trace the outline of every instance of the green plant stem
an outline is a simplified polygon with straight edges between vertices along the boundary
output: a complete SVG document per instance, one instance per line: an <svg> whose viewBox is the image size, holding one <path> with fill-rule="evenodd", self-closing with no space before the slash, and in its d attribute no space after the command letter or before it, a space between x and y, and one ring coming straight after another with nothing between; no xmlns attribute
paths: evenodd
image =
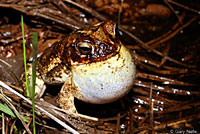
<svg viewBox="0 0 200 134"><path fill-rule="evenodd" d="M30 97L29 90L29 85L28 81L27 72L26 59L26 49L25 44L24 31L23 17L23 15L21 15L21 20L22 34L23 43L23 47L24 61L24 65L25 73L26 85L26 89L27 91L26 92L28 97Z"/></svg>
<svg viewBox="0 0 200 134"><path fill-rule="evenodd" d="M37 33L33 33L32 35L33 43L33 55L32 70L32 102L33 118L33 133L36 134L35 121L35 88L36 78L36 74L37 58L37 49L38 37Z"/></svg>

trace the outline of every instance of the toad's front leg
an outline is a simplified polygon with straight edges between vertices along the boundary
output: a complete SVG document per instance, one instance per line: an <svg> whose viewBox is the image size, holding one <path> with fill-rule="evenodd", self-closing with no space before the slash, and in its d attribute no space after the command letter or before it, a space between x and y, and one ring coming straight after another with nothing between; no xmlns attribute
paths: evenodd
<svg viewBox="0 0 200 134"><path fill-rule="evenodd" d="M59 94L58 102L61 108L70 111L68 112L77 113L77 111L75 107L74 101L74 97L78 95L80 95L80 93L77 86L74 85L73 81L71 75L67 81L66 81L62 87L62 88Z"/></svg>

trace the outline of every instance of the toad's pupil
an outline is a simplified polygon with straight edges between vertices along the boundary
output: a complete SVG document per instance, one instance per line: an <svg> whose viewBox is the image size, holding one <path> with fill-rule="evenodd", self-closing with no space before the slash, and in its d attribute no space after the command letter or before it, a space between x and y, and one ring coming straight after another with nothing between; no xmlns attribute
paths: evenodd
<svg viewBox="0 0 200 134"><path fill-rule="evenodd" d="M83 46L79 46L78 48L80 52L80 53L85 55L90 53L92 48Z"/></svg>

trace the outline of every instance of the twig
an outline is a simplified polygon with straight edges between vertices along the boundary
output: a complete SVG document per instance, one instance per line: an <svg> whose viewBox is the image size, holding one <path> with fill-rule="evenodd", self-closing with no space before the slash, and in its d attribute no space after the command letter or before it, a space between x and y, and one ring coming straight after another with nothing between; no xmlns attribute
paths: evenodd
<svg viewBox="0 0 200 134"><path fill-rule="evenodd" d="M167 43L167 45L163 53L163 54L167 56L169 52L171 45L170 43ZM167 60L163 57L160 63L160 67L163 66L166 61Z"/></svg>
<svg viewBox="0 0 200 134"><path fill-rule="evenodd" d="M153 128L156 130L164 129L164 128L168 127L177 126L179 124L185 123L193 120L196 119L200 118L200 114L196 114L196 115L189 116L185 118L176 120L170 122L164 123L160 125L157 125Z"/></svg>
<svg viewBox="0 0 200 134"><path fill-rule="evenodd" d="M27 126L30 126L30 122L31 123L33 119L31 118L28 123ZM26 134L26 131L23 131L23 134Z"/></svg>
<svg viewBox="0 0 200 134"><path fill-rule="evenodd" d="M187 10L191 11L195 13L200 14L200 11L189 7L176 2L171 0L168 0L168 2L169 2L183 8Z"/></svg>
<svg viewBox="0 0 200 134"><path fill-rule="evenodd" d="M173 94L186 96L193 95L200 96L200 92L196 91L190 91L184 90L173 88L168 87L164 87L156 85L152 85L152 89L154 89L154 90L163 92ZM135 80L135 85L148 88L150 89L151 88L151 84L148 82L141 81Z"/></svg>
<svg viewBox="0 0 200 134"><path fill-rule="evenodd" d="M118 134L119 134L120 121L120 113L118 113L117 116L117 120L115 133Z"/></svg>
<svg viewBox="0 0 200 134"><path fill-rule="evenodd" d="M124 0L121 0L121 2L118 14L118 25L120 25L120 24L121 18L120 20L122 9L124 8L122 8Z"/></svg>
<svg viewBox="0 0 200 134"><path fill-rule="evenodd" d="M139 73L138 72L137 77L146 79L158 81L162 82L166 82L166 84L171 84L185 86L199 86L197 85L188 83L172 79L165 77L159 76L158 78L158 75L154 75L145 73Z"/></svg>
<svg viewBox="0 0 200 134"><path fill-rule="evenodd" d="M174 112L186 110L192 109L191 110L195 107L196 108L200 106L200 102L196 101L198 102L190 102L190 101L186 103L182 103L178 105L176 105L164 110L162 113L164 114Z"/></svg>
<svg viewBox="0 0 200 134"><path fill-rule="evenodd" d="M89 13L95 17L100 19L104 21L108 20L107 19L106 17L100 14L91 8L90 8L85 5L81 4L77 2L75 2L71 0L63 0L65 1L80 8L84 10Z"/></svg>
<svg viewBox="0 0 200 134"><path fill-rule="evenodd" d="M189 116L182 119L179 119L172 121L164 123L163 123L159 125L154 126L154 130L156 130L165 129L169 127L178 126L180 124L189 122L196 119L200 118L200 114L196 114L196 115ZM143 134L148 131L151 130L150 127L146 126L141 126L143 127L140 127L134 130L134 133L139 133L137 132L141 131L140 134Z"/></svg>
<svg viewBox="0 0 200 134"><path fill-rule="evenodd" d="M154 124L154 118L153 113L154 115L153 111L154 103L152 99L152 83L151 81L151 86L150 90L149 101L150 115L150 128L154 129L153 128ZM153 130L152 129L152 131L153 131Z"/></svg>
<svg viewBox="0 0 200 134"><path fill-rule="evenodd" d="M12 124L10 130L10 134L13 134L14 127L17 120L18 119L15 119Z"/></svg>
<svg viewBox="0 0 200 134"><path fill-rule="evenodd" d="M53 105L46 102L43 103L46 103L45 107L57 110L57 111L61 111L67 114L77 117L78 115L78 117L82 117L82 118L94 121L98 121L99 119L95 117L90 117L92 116L85 115L78 113L74 113L70 112L67 110L61 109ZM36 102L39 106L41 102L38 103Z"/></svg>
<svg viewBox="0 0 200 134"><path fill-rule="evenodd" d="M153 91L153 94L152 94L154 98L154 106L159 106L160 108L165 107L172 107L176 105L179 105L183 102L179 101L166 98L169 96L166 96L166 95L159 92L159 96L158 96L157 92L158 94L158 92ZM136 95L135 94L134 99L135 97L134 102L138 104L147 105L149 106L149 89L141 88L140 89L140 90L144 90L145 92L146 93L142 93L138 92L142 95ZM137 91L139 90L136 90L136 93L138 93ZM162 109L161 111L163 112Z"/></svg>
<svg viewBox="0 0 200 134"><path fill-rule="evenodd" d="M130 119L130 134L133 134L133 131L135 127L134 124L134 119L133 114L134 116L133 112L133 109L131 108L129 108L130 114L129 113Z"/></svg>
<svg viewBox="0 0 200 134"><path fill-rule="evenodd" d="M23 92L24 91L20 88L14 85L10 84L7 82L0 80L3 82L7 85L19 91L19 92Z"/></svg>
<svg viewBox="0 0 200 134"><path fill-rule="evenodd" d="M5 117L3 111L2 114L2 134L5 134Z"/></svg>
<svg viewBox="0 0 200 134"><path fill-rule="evenodd" d="M29 15L36 16L44 18L48 20L50 20L59 24L61 24L68 27L72 29L80 29L78 28L83 27L77 23L75 23L77 22L73 20L68 17L64 18L63 19L65 20L56 19L54 18L58 16L56 16L52 17L42 13L38 12L36 6L32 7L29 4L29 8L25 8L24 6L13 4L0 4L0 7L4 7L11 8L26 14Z"/></svg>
<svg viewBox="0 0 200 134"><path fill-rule="evenodd" d="M168 6L171 10L176 16L177 17L179 22L180 22L181 26L183 24L182 21L174 9L168 2L169 1L165 0L164 1Z"/></svg>
<svg viewBox="0 0 200 134"><path fill-rule="evenodd" d="M78 29L82 26L75 25L71 25L74 23L69 24L71 23L62 20L51 17L50 17L47 15L37 12L32 11L31 13L32 15L41 17L55 22L63 25L67 26L72 29ZM72 19L71 21L73 21Z"/></svg>
<svg viewBox="0 0 200 134"><path fill-rule="evenodd" d="M137 61L137 65L142 67L143 68L144 68L148 70L159 74L168 75L180 74L184 74L188 73L188 70L180 68L176 69L172 69L168 70L160 69L147 65L142 63L143 62ZM198 70L197 73L200 73ZM164 65L163 68L165 67Z"/></svg>
<svg viewBox="0 0 200 134"><path fill-rule="evenodd" d="M142 56L139 55L135 53L131 53L134 58L135 59L144 63L152 65L159 68L160 66L160 65L157 61L153 60L148 60L148 57ZM129 47L129 46L126 48L131 48L132 50L132 46Z"/></svg>
<svg viewBox="0 0 200 134"><path fill-rule="evenodd" d="M4 63L6 65L10 68L11 68L11 65L5 61L0 58L0 62Z"/></svg>

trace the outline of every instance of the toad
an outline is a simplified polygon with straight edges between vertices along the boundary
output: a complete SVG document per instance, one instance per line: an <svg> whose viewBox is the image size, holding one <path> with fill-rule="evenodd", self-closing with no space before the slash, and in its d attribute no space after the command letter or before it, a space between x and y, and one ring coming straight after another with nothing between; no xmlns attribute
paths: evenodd
<svg viewBox="0 0 200 134"><path fill-rule="evenodd" d="M61 107L62 108L71 112L77 112L74 103L74 96L78 99L88 103L99 104L103 104L115 101L120 98L127 94L132 87L134 82L136 72L136 68L132 57L130 52L120 41L116 36L116 25L111 21L107 21L105 22L101 22L93 25L89 28L82 30L80 29L71 33L69 36L47 48L43 53L38 59L37 67L36 88L36 93L40 93L45 90L46 87L45 84L55 85L56 84L63 84L63 85L59 94L58 102ZM31 67L27 70L29 70L29 80L31 75Z"/></svg>

